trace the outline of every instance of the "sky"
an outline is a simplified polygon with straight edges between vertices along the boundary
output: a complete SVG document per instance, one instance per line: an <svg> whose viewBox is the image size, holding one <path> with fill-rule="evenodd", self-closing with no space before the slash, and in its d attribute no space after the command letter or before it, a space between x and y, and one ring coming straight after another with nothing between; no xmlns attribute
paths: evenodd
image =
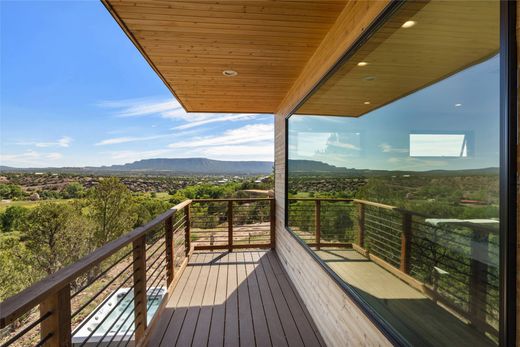
<svg viewBox="0 0 520 347"><path fill-rule="evenodd" d="M324 117L292 115L289 120L289 158L322 161L335 166L361 169L403 170L422 171L441 169L446 170L454 170L499 167L499 55L473 66L435 84L357 118L339 117Z"/></svg>
<svg viewBox="0 0 520 347"><path fill-rule="evenodd" d="M273 160L274 154L273 144L274 132L273 115L235 114L187 114L171 94L99 1L8 1L0 0L0 165L27 167L92 166L119 164L150 158L204 157L222 160Z"/></svg>

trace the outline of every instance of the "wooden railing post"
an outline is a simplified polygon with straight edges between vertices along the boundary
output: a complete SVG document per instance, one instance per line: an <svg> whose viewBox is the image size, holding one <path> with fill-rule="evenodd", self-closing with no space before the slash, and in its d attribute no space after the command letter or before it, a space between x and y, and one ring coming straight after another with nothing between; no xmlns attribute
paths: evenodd
<svg viewBox="0 0 520 347"><path fill-rule="evenodd" d="M365 205L362 203L358 203L358 244L361 248L365 248Z"/></svg>
<svg viewBox="0 0 520 347"><path fill-rule="evenodd" d="M190 252L191 244L191 214L190 205L188 205L184 207L185 219L185 256L188 257Z"/></svg>
<svg viewBox="0 0 520 347"><path fill-rule="evenodd" d="M275 199L271 199L270 202L270 238L271 248L275 248L275 244L276 240L275 236L276 232L276 210Z"/></svg>
<svg viewBox="0 0 520 347"><path fill-rule="evenodd" d="M228 211L227 215L228 227L228 248L229 252L232 252L233 248L233 201L229 200L228 203Z"/></svg>
<svg viewBox="0 0 520 347"><path fill-rule="evenodd" d="M469 292L469 312L472 323L478 326L480 322L485 324L486 320L487 286L487 280L488 264L487 264L489 249L489 236L488 232L481 230L473 229L471 244L470 275Z"/></svg>
<svg viewBox="0 0 520 347"><path fill-rule="evenodd" d="M173 216L171 216L165 220L165 236L166 254L166 258L167 286L169 287L172 282L173 282L175 274L174 275L175 265L175 252L174 254L175 247L173 235Z"/></svg>
<svg viewBox="0 0 520 347"><path fill-rule="evenodd" d="M147 325L147 304L146 281L146 236L144 235L133 241L133 263L134 307L135 331L135 336L136 346L144 338Z"/></svg>
<svg viewBox="0 0 520 347"><path fill-rule="evenodd" d="M315 199L315 237L316 249L320 251L321 235L321 201L317 199L316 201Z"/></svg>
<svg viewBox="0 0 520 347"><path fill-rule="evenodd" d="M412 215L407 212L402 212L402 222L401 245L400 270L405 273L408 274L410 270L411 248L412 226Z"/></svg>
<svg viewBox="0 0 520 347"><path fill-rule="evenodd" d="M42 340L50 335L50 337L45 345L54 347L71 346L71 322L70 289L70 285L66 285L66 286L40 303L40 317L51 311L51 315L41 323L41 329L40 331Z"/></svg>

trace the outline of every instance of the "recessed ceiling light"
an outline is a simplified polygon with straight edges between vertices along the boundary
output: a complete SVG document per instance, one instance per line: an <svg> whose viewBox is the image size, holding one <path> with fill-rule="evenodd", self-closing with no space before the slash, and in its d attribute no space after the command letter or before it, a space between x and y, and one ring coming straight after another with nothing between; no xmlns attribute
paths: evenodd
<svg viewBox="0 0 520 347"><path fill-rule="evenodd" d="M238 72L233 70L224 70L223 73L224 76L229 77L233 77L238 75Z"/></svg>
<svg viewBox="0 0 520 347"><path fill-rule="evenodd" d="M404 28L410 28L414 26L418 22L414 21L410 20L411 21L405 21L407 22L403 23L401 27Z"/></svg>
<svg viewBox="0 0 520 347"><path fill-rule="evenodd" d="M369 105L370 103L370 101L365 101L364 103L365 105Z"/></svg>
<svg viewBox="0 0 520 347"><path fill-rule="evenodd" d="M461 103L457 103L456 105L455 103L455 107L459 107L463 105Z"/></svg>
<svg viewBox="0 0 520 347"><path fill-rule="evenodd" d="M368 62L362 61L360 63L359 61L357 65L360 66L364 66L368 65Z"/></svg>

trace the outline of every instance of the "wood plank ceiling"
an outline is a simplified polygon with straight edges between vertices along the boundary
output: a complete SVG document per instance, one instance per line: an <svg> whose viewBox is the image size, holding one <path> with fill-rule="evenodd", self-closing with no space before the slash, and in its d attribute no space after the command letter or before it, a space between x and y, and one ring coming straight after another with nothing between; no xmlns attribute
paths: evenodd
<svg viewBox="0 0 520 347"><path fill-rule="evenodd" d="M318 88L296 112L300 114L348 116L360 116L486 59L498 53L499 47L499 1L432 1L428 2L412 1L404 4L370 39L336 70L333 75ZM407 29L400 26L407 21L414 21L416 24ZM358 66L358 62L365 62L365 66Z"/></svg>
<svg viewBox="0 0 520 347"><path fill-rule="evenodd" d="M274 113L287 92L346 4L347 0L294 1L252 0L226 0L218 1L196 0L171 1L163 0L102 0L109 11L188 112ZM223 76L223 70L233 70L239 73L234 77Z"/></svg>

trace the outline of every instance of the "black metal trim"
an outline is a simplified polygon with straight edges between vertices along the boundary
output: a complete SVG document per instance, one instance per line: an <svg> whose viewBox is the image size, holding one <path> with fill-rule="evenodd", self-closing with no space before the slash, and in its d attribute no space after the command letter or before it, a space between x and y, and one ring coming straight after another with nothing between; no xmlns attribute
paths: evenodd
<svg viewBox="0 0 520 347"><path fill-rule="evenodd" d="M516 346L516 319L517 231L516 219L517 195L517 116L517 93L516 10L516 1L501 1L500 16L500 96L500 120L501 124L500 133L500 220L502 221L500 229L500 278L501 286L499 342L501 346ZM327 81L341 65L353 55L357 49L363 45L404 2L400 0L393 0L349 49L345 53L327 72L324 76L309 92L286 116L284 120L285 157L284 188L284 225L286 230L343 290L394 346L410 346L407 341L373 309L369 306L367 302L345 282L294 233L288 225L289 204L288 197L288 172L289 168L288 147L288 141L289 137L288 124L289 119L317 89Z"/></svg>
<svg viewBox="0 0 520 347"><path fill-rule="evenodd" d="M501 1L500 16L500 131L501 138L500 159L500 284L500 303L499 342L501 346L516 346L516 309L517 241L517 227L516 223L517 211L517 138L518 134L517 123L517 69L516 24L516 1Z"/></svg>

